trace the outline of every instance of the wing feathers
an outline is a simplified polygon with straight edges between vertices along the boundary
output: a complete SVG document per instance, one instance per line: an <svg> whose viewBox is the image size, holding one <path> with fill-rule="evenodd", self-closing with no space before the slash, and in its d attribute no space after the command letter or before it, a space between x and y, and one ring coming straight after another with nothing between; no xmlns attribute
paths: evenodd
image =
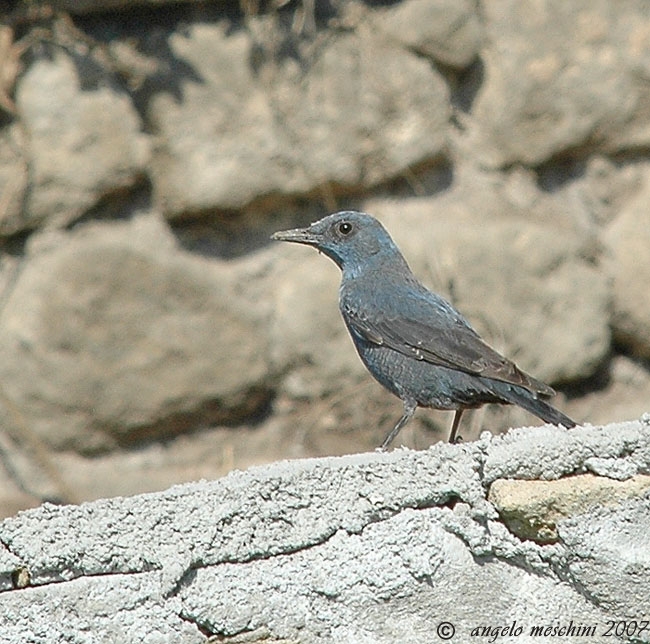
<svg viewBox="0 0 650 644"><path fill-rule="evenodd" d="M405 355L437 365L521 386L536 394L551 396L554 392L550 387L523 372L514 364L489 347L457 312L444 302L448 310L441 311L437 302L424 303L417 297L418 307L402 307L408 312L392 315L375 311L371 317L355 309L342 305L342 310L347 322L355 332L371 343L387 346Z"/></svg>

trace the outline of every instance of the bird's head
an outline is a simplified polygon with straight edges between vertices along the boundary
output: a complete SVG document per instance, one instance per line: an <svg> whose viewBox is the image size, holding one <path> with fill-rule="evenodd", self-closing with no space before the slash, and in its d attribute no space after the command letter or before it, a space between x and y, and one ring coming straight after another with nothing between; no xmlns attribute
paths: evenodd
<svg viewBox="0 0 650 644"><path fill-rule="evenodd" d="M404 261L399 251L388 233L377 219L367 214L354 211L343 211L328 216L313 223L309 227L275 232L271 238L275 240L306 244L314 247L332 259L345 273L355 274L379 255L386 263L392 259Z"/></svg>

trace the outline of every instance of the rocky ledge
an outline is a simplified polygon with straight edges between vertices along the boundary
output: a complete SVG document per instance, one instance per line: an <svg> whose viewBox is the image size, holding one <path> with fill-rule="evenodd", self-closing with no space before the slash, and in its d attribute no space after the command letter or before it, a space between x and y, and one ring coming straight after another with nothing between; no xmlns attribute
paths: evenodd
<svg viewBox="0 0 650 644"><path fill-rule="evenodd" d="M580 634L594 641L629 641L650 641L648 602L650 589L650 414L637 421L567 430L551 427L516 429L496 438L485 432L477 442L455 445L439 443L425 451L399 450L331 458L288 461L231 473L223 479L180 485L163 492L68 506L42 505L0 523L0 641L5 642L230 642L429 642L454 632L461 641L482 634L477 641L522 641L523 633L531 637Z"/></svg>

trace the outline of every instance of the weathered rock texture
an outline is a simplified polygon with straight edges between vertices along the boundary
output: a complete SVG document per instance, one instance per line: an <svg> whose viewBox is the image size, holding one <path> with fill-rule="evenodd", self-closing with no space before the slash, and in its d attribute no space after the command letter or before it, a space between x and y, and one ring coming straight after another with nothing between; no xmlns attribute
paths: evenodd
<svg viewBox="0 0 650 644"><path fill-rule="evenodd" d="M72 57L58 52L52 59L37 59L23 74L17 87L16 103L26 135L30 172L30 179L24 207L23 226L34 227L45 221L51 225L63 225L77 218L103 199L134 184L144 172L148 157L148 139L142 131L142 124L127 94L104 78L97 81L80 75ZM98 85L82 88L83 81ZM6 232L14 232L10 227Z"/></svg>
<svg viewBox="0 0 650 644"><path fill-rule="evenodd" d="M400 404L368 377L356 356L336 309L337 268L307 249L270 244L269 233L345 208L367 209L385 222L423 282L451 298L491 343L536 376L563 390L555 403L579 421L598 423L637 417L650 405L649 223L646 204L650 190L650 17L645 0L524 0L480 3L473 0L234 2L98 1L10 3L0 16L0 468L0 512L3 516L46 498L80 500L149 490L274 459L363 451L375 447L400 413ZM532 422L521 410L489 408L466 418L464 439ZM400 439L413 448L434 443L448 422L443 414L421 412Z"/></svg>
<svg viewBox="0 0 650 644"><path fill-rule="evenodd" d="M648 66L650 54L650 31L646 5L640 0L629 0L614 5L606 0L580 0L570 3L554 0L540 4L508 0L500 3L484 3L486 36L492 45L486 48L485 59L486 82L475 102L476 117L486 141L485 152L480 155L498 165L522 162L531 165L538 165L566 152L587 146L612 153L647 146L650 132L646 115Z"/></svg>
<svg viewBox="0 0 650 644"><path fill-rule="evenodd" d="M220 642L430 642L452 624L458 641L472 641L473 629L522 628L499 642L533 641L531 628L588 628L593 642L633 641L615 632L612 622L635 626L634 642L650 642L646 621L650 583L650 552L646 546L650 521L650 494L637 481L650 478L650 418L600 427L524 429L462 445L439 444L424 452L402 451L284 462L232 474L218 481L189 484L156 494L103 500L79 506L43 506L0 522L0 640L9 644L69 642L204 642L214 634ZM524 540L508 529L518 509L539 524L552 520L556 537ZM538 504L533 512L518 491L534 484L563 485L560 497ZM603 504L602 487L616 483L620 493ZM489 502L496 487L500 489L496 506ZM584 483L587 471L598 485ZM505 523L498 515L507 504Z"/></svg>
<svg viewBox="0 0 650 644"><path fill-rule="evenodd" d="M67 236L52 236L47 247L29 258L3 311L5 335L0 342L0 371L7 395L24 410L25 420L44 442L57 448L74 447L86 451L105 450L117 444L132 443L167 422L169 434L183 430L193 422L223 422L227 415L252 413L263 401L264 382L268 371L267 342L257 331L269 314L265 307L248 302L231 267L176 251L174 239L159 222L136 218L128 223L103 227L87 226Z"/></svg>
<svg viewBox="0 0 650 644"><path fill-rule="evenodd" d="M650 358L650 303L645 294L645 286L650 278L650 262L639 261L643 256L650 240L650 212L648 205L650 198L650 183L624 208L620 215L609 227L606 233L606 238L612 253L611 264L614 282L614 296L615 312L613 318L613 331L620 342L628 345L639 354Z"/></svg>

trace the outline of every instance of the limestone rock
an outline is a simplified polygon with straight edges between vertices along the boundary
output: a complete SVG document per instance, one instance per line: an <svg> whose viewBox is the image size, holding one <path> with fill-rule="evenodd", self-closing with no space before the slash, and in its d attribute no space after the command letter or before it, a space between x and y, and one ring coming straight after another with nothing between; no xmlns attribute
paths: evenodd
<svg viewBox="0 0 650 644"><path fill-rule="evenodd" d="M404 45L445 65L458 68L466 67L477 58L481 44L482 32L475 4L470 0L407 0L388 9L376 18L377 27L383 32Z"/></svg>
<svg viewBox="0 0 650 644"><path fill-rule="evenodd" d="M605 0L566 3L561 0L509 1L485 4L487 42L491 43L484 52L485 81L479 92L472 115L479 131L477 135L486 145L477 145L480 156L485 163L501 167L516 162L537 166L556 156L589 146L613 151L647 145L650 139L650 129L647 124L648 94L638 79L647 73L650 62L650 43L646 4L638 0L625 0L614 5Z"/></svg>
<svg viewBox="0 0 650 644"><path fill-rule="evenodd" d="M343 382L363 374L365 370L356 353L338 309L338 287L340 280L340 271L335 265L324 258L304 248L300 250L285 251L296 257L281 258L274 271L274 295L273 316L270 332L271 351L277 370L281 372L288 365L293 365L291 375L284 379L283 387L294 397L316 399L329 391L340 389Z"/></svg>
<svg viewBox="0 0 650 644"><path fill-rule="evenodd" d="M267 314L263 302L256 305L246 301L246 291L231 268L179 251L165 228L154 218L142 216L130 223L100 224L80 229L70 236L56 236L47 247L34 245L13 293L4 310L0 327L0 375L7 397L19 408L28 425L52 447L96 452L154 435L168 435L206 424L244 419L264 405L269 395L264 381L268 374L266 338L258 329Z"/></svg>
<svg viewBox="0 0 650 644"><path fill-rule="evenodd" d="M304 100L298 102L296 117L288 120L292 141L304 141L300 147L304 149L304 161L308 174L320 183L369 186L386 181L418 164L435 162L446 153L448 121L451 114L448 88L442 77L425 61L399 48L386 47L369 26L362 26L353 34L336 39L315 58L305 83L294 87L299 96L304 91ZM290 104L296 100L287 92L277 98L279 107L291 116Z"/></svg>
<svg viewBox="0 0 650 644"><path fill-rule="evenodd" d="M612 323L615 339L640 357L650 358L650 302L648 298L648 286L650 282L650 262L648 258L647 250L650 246L650 211L648 207L650 196L650 177L646 177L645 184L632 201L625 205L619 215L607 229L605 240L612 255L609 267L613 277L613 316Z"/></svg>
<svg viewBox="0 0 650 644"><path fill-rule="evenodd" d="M44 223L62 225L72 222L101 199L135 184L143 175L149 158L149 139L142 133L140 119L129 98L110 83L107 78L99 80L84 77L70 57L55 49L51 57L37 58L24 73L17 84L16 101L26 133L30 173L30 187L26 201L25 226L32 228Z"/></svg>
<svg viewBox="0 0 650 644"><path fill-rule="evenodd" d="M573 418L588 419L593 425L612 422L616 419L631 419L638 418L650 411L650 374L641 359L623 355L615 355L608 364L606 370L601 371L601 377L607 384L605 389L596 389L570 401L569 405L562 408Z"/></svg>
<svg viewBox="0 0 650 644"><path fill-rule="evenodd" d="M14 124L0 129L0 233L12 233L21 229L24 225L22 206L28 183L28 170L24 138L22 130L18 125Z"/></svg>
<svg viewBox="0 0 650 644"><path fill-rule="evenodd" d="M171 34L169 44L175 56L190 72L180 81L182 101L164 91L153 97L148 113L161 141L154 161L154 178L157 197L167 217L213 209L236 209L264 196L308 192L328 184L369 186L399 174L410 166L440 157L445 146L447 121L450 112L447 87L441 77L424 61L400 48L386 48L367 31L329 38L307 63L308 70L303 71L290 59L268 62L269 69L256 73L252 65L254 40L246 30L229 31L229 24L225 22L190 26L186 34Z"/></svg>
<svg viewBox="0 0 650 644"><path fill-rule="evenodd" d="M521 539L531 539L540 543L550 543L558 540L557 524L564 519L586 513L596 507L615 505L628 498L640 496L650 488L650 475L638 475L624 481L618 481L589 474L565 477L555 481L529 481L498 479L491 484L488 498L496 507L509 529Z"/></svg>

